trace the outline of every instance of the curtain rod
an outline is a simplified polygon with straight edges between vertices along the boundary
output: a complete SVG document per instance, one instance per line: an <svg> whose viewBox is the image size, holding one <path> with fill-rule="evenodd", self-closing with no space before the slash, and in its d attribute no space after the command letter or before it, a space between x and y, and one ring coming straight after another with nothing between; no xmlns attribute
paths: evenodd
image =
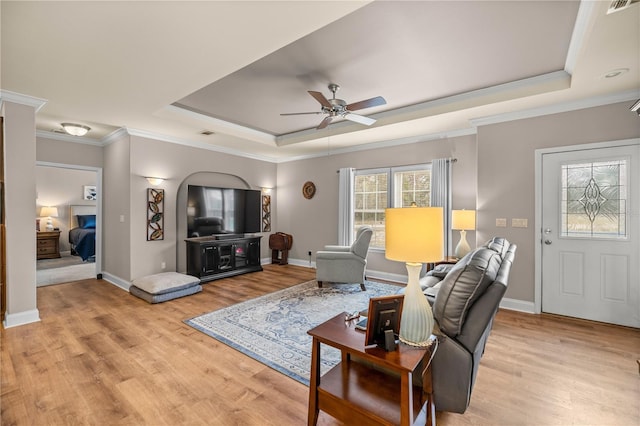
<svg viewBox="0 0 640 426"><path fill-rule="evenodd" d="M402 167L415 166L424 164L426 163L417 163L415 164L409 164L397 166L396 166L378 167L380 168L385 168ZM452 163L456 163L458 161L457 158L449 158L449 159ZM339 170L336 170L336 173L339 173ZM375 166L374 168L376 168Z"/></svg>

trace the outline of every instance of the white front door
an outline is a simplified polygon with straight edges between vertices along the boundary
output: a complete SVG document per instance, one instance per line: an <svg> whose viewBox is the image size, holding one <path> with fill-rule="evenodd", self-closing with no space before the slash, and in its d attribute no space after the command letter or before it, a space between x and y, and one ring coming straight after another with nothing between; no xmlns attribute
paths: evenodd
<svg viewBox="0 0 640 426"><path fill-rule="evenodd" d="M640 328L640 142L627 145L542 154L542 311L557 314Z"/></svg>

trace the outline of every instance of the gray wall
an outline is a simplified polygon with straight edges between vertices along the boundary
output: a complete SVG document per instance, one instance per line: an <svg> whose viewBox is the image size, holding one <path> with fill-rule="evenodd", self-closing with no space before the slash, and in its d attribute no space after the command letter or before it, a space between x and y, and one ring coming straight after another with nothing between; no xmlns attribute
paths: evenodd
<svg viewBox="0 0 640 426"><path fill-rule="evenodd" d="M186 197L179 197L180 191L185 191L187 183L245 188L243 179L251 189L275 186L277 164L245 158L222 153L139 137L132 136L130 156L131 216L131 270L129 275L120 277L128 280L154 273L162 272L161 263L165 262L167 271L186 271L185 252L186 224L182 220L186 219ZM152 186L146 181L145 176L161 177L167 179L157 187L165 190L164 218L165 236L163 241L146 241L146 189ZM262 257L266 256L268 251L268 234L258 233L267 236L262 242ZM178 204L179 198L182 204Z"/></svg>
<svg viewBox="0 0 640 426"><path fill-rule="evenodd" d="M313 253L312 261L315 261L315 253L325 245L337 243L338 212L338 169L345 167L360 169L397 166L426 163L438 158L454 157L458 159L453 168L453 209L475 209L476 175L476 150L475 135L471 135L395 146L364 151L330 155L317 158L279 164L278 169L277 195L278 205L274 212L277 218L277 231L287 232L293 235L293 245L289 258L307 260L309 250ZM370 251L367 269L392 274L406 275L405 265L399 262L386 261L383 251ZM316 195L310 201L304 198L301 191L303 184L307 181L313 181L316 186ZM475 243L475 233L469 232L467 238L472 247ZM454 233L453 240L456 244L460 236Z"/></svg>
<svg viewBox="0 0 640 426"><path fill-rule="evenodd" d="M532 302L534 297L534 154L536 149L640 137L640 119L628 110L627 102L612 105L478 127L478 135L450 138L275 164L159 141L125 135L103 148L53 141L38 141L37 160L100 166L104 155L104 271L126 280L161 271L160 262L166 262L166 270L182 270L180 218L180 192L188 182L215 185L227 181L226 175L242 178L253 188L272 187L272 232L281 231L293 234L294 241L290 259L308 261L307 251L317 252L326 244L335 244L337 239L338 195L338 169L342 167L371 168L421 163L444 157L454 157L459 160L454 166L454 208L478 208L478 231L469 233L468 240L472 246L494 235L504 236L519 245L507 297ZM147 242L145 232L147 183L143 176L157 176L169 179L159 186L166 190L165 211L165 241ZM402 264L385 260L382 252L371 252L369 269L403 277L407 272ZM309 180L317 184L316 196L309 201L302 196L301 186ZM527 218L530 226L525 229L511 228L511 218ZM495 228L495 220L498 216L510 219L508 228ZM267 234L264 234L262 257L269 257ZM123 214L126 222L118 221ZM454 232L454 244L459 236Z"/></svg>
<svg viewBox="0 0 640 426"><path fill-rule="evenodd" d="M545 148L600 142L640 137L640 118L629 110L629 102L617 104L484 126L478 129L478 240L483 241L494 235L502 235L519 246L511 275L509 286L505 297L534 302L535 231L534 227L535 209L535 150ZM511 218L528 218L528 228L511 228ZM495 228L495 218L507 218L509 226L505 228Z"/></svg>

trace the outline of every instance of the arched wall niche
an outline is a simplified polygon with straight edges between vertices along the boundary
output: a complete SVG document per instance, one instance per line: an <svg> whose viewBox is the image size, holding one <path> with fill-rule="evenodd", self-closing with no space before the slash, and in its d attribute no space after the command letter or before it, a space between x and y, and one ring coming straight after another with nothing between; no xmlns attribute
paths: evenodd
<svg viewBox="0 0 640 426"><path fill-rule="evenodd" d="M246 180L238 176L226 173L203 171L192 173L183 180L178 188L176 203L176 223L177 227L176 234L176 257L177 270L186 274L186 245L183 240L187 237L187 193L188 185L194 185L240 189L253 189Z"/></svg>

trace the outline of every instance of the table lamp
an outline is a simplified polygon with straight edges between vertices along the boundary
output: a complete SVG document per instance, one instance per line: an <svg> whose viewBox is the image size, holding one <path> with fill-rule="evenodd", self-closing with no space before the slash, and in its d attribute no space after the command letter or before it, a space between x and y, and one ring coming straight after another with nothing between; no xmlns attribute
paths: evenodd
<svg viewBox="0 0 640 426"><path fill-rule="evenodd" d="M42 217L46 217L47 219L46 227L46 231L53 231L54 228L52 222L52 218L54 217L58 218L58 212L57 207L43 207L40 212L40 216Z"/></svg>
<svg viewBox="0 0 640 426"><path fill-rule="evenodd" d="M433 315L429 302L422 292L419 283L419 276L423 263L432 263L443 259L444 236L443 207L409 207L407 208L390 208L385 210L385 256L388 260L405 261L408 274L408 281L405 291L399 334L400 341L411 346L429 346L434 323Z"/></svg>
<svg viewBox="0 0 640 426"><path fill-rule="evenodd" d="M466 230L475 230L476 226L476 214L475 210L452 210L452 230L460 230L460 240L457 246L456 246L454 254L457 259L464 257L470 251L470 247L466 239Z"/></svg>

